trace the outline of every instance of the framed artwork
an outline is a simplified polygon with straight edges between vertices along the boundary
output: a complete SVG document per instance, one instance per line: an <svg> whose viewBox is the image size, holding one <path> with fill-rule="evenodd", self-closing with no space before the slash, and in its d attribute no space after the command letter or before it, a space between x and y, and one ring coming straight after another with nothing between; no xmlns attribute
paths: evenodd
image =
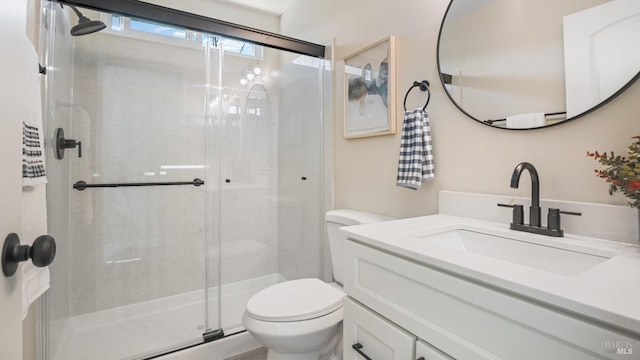
<svg viewBox="0 0 640 360"><path fill-rule="evenodd" d="M372 44L344 58L344 69L343 80L344 88L343 103L344 137L348 139L391 134L396 134L395 57L395 38L391 36Z"/></svg>

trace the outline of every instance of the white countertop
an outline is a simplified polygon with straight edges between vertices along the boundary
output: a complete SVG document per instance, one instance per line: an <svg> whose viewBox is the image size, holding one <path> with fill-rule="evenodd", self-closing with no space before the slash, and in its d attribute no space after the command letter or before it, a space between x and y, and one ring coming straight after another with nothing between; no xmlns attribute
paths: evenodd
<svg viewBox="0 0 640 360"><path fill-rule="evenodd" d="M640 246L567 234L559 238L525 233L508 229L510 225L447 215L433 215L341 228L350 238L373 247L437 268L445 270L490 286L523 296L612 326L640 334ZM586 248L592 253L608 254L611 258L577 275L562 275L490 257L435 244L423 239L416 238L416 234L436 233L467 226L513 238L524 237L539 244L579 251Z"/></svg>

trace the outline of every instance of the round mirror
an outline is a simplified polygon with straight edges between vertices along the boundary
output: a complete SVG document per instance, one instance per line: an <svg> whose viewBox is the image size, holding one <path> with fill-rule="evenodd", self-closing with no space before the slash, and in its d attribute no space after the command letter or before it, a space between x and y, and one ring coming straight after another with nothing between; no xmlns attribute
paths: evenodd
<svg viewBox="0 0 640 360"><path fill-rule="evenodd" d="M441 26L438 43L438 66L443 84L449 97L460 110L473 119L490 126L507 129L527 129L551 126L580 117L607 103L633 83L640 75L640 0L451 0Z"/></svg>

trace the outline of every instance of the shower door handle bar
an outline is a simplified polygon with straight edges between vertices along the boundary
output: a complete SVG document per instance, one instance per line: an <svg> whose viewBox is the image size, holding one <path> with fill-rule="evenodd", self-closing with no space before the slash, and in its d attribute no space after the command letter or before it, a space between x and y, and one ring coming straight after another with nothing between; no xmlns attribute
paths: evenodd
<svg viewBox="0 0 640 360"><path fill-rule="evenodd" d="M83 181L79 181L74 184L72 188L80 191L84 190L88 188L104 188L127 187L157 186L192 185L198 187L204 185L204 181L198 178L197 178L192 181L186 182L160 182L138 183L122 183L100 184L89 184Z"/></svg>

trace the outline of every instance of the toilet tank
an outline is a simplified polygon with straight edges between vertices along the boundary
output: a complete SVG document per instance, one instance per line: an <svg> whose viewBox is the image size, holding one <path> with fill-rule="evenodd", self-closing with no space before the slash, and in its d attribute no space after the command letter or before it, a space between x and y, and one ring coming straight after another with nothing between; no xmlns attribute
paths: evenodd
<svg viewBox="0 0 640 360"><path fill-rule="evenodd" d="M360 211L345 209L330 210L325 214L325 219L332 261L333 276L336 282L343 284L343 251L344 241L348 238L338 230L340 227L353 225L357 225L384 221L393 220L394 218L387 216Z"/></svg>

